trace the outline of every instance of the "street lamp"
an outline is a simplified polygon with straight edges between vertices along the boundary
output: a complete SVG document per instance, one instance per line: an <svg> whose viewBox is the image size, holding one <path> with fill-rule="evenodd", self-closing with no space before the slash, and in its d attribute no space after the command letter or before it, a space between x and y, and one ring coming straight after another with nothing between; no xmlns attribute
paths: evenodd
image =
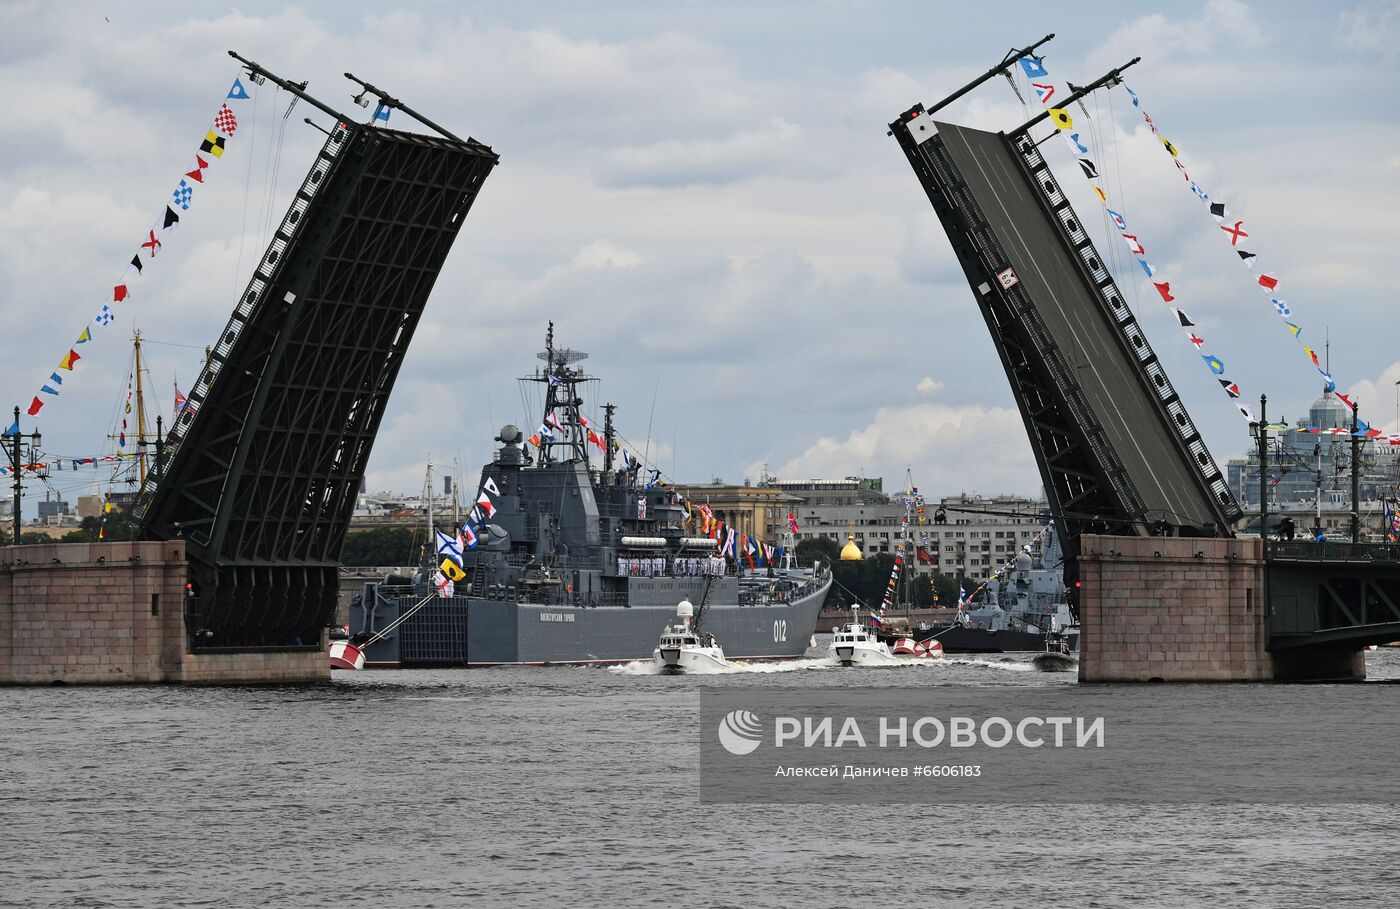
<svg viewBox="0 0 1400 909"><path fill-rule="evenodd" d="M1257 422L1251 421L1250 427L1254 432L1258 448L1259 474L1259 531L1264 553L1267 558L1268 544L1268 453L1267 410L1267 396L1260 394L1260 414Z"/></svg>
<svg viewBox="0 0 1400 909"><path fill-rule="evenodd" d="M5 434L11 439L10 456L13 480L12 544L19 545L21 532L22 473L25 462L22 450L23 440L29 439L29 458L33 459L36 451L41 444L41 434L37 430L29 435L22 434L19 430L20 407L14 406L14 421L10 432Z"/></svg>

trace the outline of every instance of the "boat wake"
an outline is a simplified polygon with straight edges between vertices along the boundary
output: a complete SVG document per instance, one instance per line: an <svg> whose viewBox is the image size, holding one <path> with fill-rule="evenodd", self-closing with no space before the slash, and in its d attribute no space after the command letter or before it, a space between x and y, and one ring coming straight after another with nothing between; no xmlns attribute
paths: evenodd
<svg viewBox="0 0 1400 909"><path fill-rule="evenodd" d="M970 657L946 657L936 662L941 662L945 664L952 664L972 666L987 669L1018 672L1034 671L1033 663L1004 658L999 660L982 659Z"/></svg>
<svg viewBox="0 0 1400 909"><path fill-rule="evenodd" d="M748 662L734 659L725 667L713 667L702 673L707 675L752 674L767 674L811 670L838 670L842 669L835 657L818 657L792 660ZM1031 663L1012 659L993 660L968 657L902 658L895 665L860 667L867 669L936 669L954 666L970 666L983 669L1019 672L1034 671L1038 668ZM608 671L618 675L653 676L665 674L652 660L641 660L608 667Z"/></svg>

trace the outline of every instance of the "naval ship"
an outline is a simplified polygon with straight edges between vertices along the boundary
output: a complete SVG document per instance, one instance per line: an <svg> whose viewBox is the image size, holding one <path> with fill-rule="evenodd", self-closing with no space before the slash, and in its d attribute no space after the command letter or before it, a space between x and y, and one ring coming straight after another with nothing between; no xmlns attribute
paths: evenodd
<svg viewBox="0 0 1400 909"><path fill-rule="evenodd" d="M488 514L464 536L476 544L461 554L464 578L447 591L429 562L410 577L391 577L365 587L350 605L350 641L362 643L366 667L483 666L617 663L649 659L682 600L694 604L696 625L716 638L730 659L791 659L805 654L831 583L830 566L779 568L724 554L718 541L695 531L683 499L616 441L613 423L614 405L607 405L601 434L585 419L580 384L594 380L575 365L588 355L554 346L551 323L541 367L521 381L537 383L543 389L544 417L539 430L527 440L515 425L505 425L495 439L499 447L481 472L478 493L489 492Z"/></svg>
<svg viewBox="0 0 1400 909"><path fill-rule="evenodd" d="M900 637L909 637L918 642L937 640L948 654L977 654L1044 651L1078 652L1079 627L1069 607L1063 577L1063 559L1057 534L1049 532L1035 557L1028 551L1019 552L1009 569L988 582L976 598L960 607L957 617L948 623L909 628L899 619L887 619L880 638L892 644Z"/></svg>

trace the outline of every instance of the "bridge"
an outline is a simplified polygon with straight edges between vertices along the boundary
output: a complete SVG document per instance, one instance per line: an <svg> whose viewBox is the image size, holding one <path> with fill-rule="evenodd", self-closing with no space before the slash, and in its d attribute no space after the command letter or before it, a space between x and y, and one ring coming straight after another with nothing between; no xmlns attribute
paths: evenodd
<svg viewBox="0 0 1400 909"><path fill-rule="evenodd" d="M361 480L394 382L440 269L485 179L499 157L477 140L458 138L370 85L366 91L433 128L435 134L422 134L355 122L246 59L250 74L266 77L332 117L327 136L217 342L137 506L144 540L182 540L189 564L188 630L195 649L236 650L267 648L317 649L337 603L339 557Z"/></svg>
<svg viewBox="0 0 1400 909"><path fill-rule="evenodd" d="M1359 647L1400 638L1400 554L1395 547L1314 546L1233 539L1242 512L1173 384L1039 149L1054 127L1040 116L1007 132L989 132L934 119L935 113L977 86L1008 71L1032 47L1009 53L1000 64L929 109L917 103L888 124L947 235L1005 370L1031 445L1065 554L1066 581L1083 628L1081 678L1237 678L1288 677L1354 675ZM1061 105L1119 80L1121 69L1070 95ZM1223 645L1209 640L1210 628L1239 630ZM1202 591L1211 576L1226 587Z"/></svg>

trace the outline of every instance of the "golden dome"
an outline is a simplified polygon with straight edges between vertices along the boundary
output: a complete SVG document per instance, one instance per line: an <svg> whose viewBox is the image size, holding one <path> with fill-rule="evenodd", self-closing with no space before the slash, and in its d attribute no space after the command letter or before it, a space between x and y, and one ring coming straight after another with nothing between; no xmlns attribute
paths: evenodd
<svg viewBox="0 0 1400 909"><path fill-rule="evenodd" d="M863 555L861 550L855 542L853 535L849 535L847 543L840 553L840 560L846 561L859 560L863 560Z"/></svg>

